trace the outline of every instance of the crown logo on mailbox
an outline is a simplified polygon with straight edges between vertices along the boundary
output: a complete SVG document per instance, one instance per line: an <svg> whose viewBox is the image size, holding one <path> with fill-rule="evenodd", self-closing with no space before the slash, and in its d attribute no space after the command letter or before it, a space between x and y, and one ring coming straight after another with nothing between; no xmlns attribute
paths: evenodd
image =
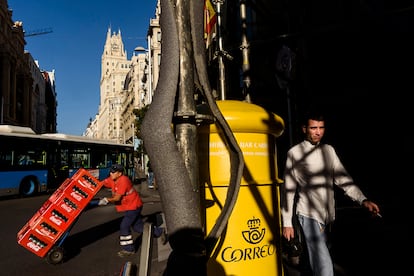
<svg viewBox="0 0 414 276"><path fill-rule="evenodd" d="M253 218L247 221L247 224L250 229L256 229L260 226L261 222L261 220L257 218L254 218L253 216Z"/></svg>
<svg viewBox="0 0 414 276"><path fill-rule="evenodd" d="M253 217L253 218L248 220L247 223L249 230L242 231L242 235L245 241L251 244L256 244L260 242L264 238L265 234L265 228L259 229L259 228L261 224L261 220L258 218Z"/></svg>

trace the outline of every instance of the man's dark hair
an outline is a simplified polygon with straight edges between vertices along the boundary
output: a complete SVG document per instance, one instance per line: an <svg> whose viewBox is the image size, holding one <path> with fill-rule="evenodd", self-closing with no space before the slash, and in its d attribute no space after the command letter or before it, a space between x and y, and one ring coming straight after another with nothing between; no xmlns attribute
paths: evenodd
<svg viewBox="0 0 414 276"><path fill-rule="evenodd" d="M319 110L309 109L303 113L302 126L307 126L308 122L308 120L325 121L325 117L322 111Z"/></svg>
<svg viewBox="0 0 414 276"><path fill-rule="evenodd" d="M124 170L124 167L120 164L113 164L111 168L110 167L110 172L122 172L123 174Z"/></svg>

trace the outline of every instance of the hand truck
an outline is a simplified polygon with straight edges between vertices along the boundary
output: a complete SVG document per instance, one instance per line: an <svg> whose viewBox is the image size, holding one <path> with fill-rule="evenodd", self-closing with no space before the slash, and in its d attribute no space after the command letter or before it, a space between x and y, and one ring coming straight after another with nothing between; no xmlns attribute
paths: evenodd
<svg viewBox="0 0 414 276"><path fill-rule="evenodd" d="M81 167L72 177L65 180L61 185L49 198L22 228L17 235L17 242L26 249L40 257L45 258L48 263L53 264L57 264L63 262L64 253L62 245L72 228L75 224L83 210L97 204L93 199L96 194L102 187L102 183L99 181L86 170Z"/></svg>

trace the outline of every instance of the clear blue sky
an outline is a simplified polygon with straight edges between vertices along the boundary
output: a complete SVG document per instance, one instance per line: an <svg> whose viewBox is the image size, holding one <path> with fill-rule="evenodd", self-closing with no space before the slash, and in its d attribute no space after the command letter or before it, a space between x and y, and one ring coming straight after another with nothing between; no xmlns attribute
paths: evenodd
<svg viewBox="0 0 414 276"><path fill-rule="evenodd" d="M138 0L134 1L120 0L115 1L79 0L8 0L9 9L13 10L12 21L23 21L23 28L26 33L43 29L50 28L53 32L45 34L25 37L26 43L25 50L29 51L35 60L38 60L40 69L47 71L55 70L55 77L58 106L57 111L57 129L59 133L81 135L86 128L90 118L94 118L98 111L100 96L101 58L108 29L111 26L112 32L120 30L125 48L129 59L131 58L134 48L140 46L147 48L146 36L150 19L155 17L156 0Z"/></svg>

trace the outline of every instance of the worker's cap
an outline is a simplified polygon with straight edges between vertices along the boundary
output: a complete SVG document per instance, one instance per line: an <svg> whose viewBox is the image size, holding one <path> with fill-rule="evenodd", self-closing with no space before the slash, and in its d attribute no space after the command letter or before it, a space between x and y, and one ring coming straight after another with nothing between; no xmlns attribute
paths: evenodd
<svg viewBox="0 0 414 276"><path fill-rule="evenodd" d="M118 164L113 164L110 170L110 172L122 172L124 171L124 167L122 165Z"/></svg>

